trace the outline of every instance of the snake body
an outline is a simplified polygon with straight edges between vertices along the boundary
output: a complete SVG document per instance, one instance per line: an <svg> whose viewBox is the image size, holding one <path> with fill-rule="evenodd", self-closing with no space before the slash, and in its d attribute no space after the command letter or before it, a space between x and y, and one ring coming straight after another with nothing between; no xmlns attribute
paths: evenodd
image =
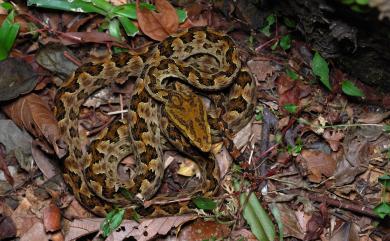
<svg viewBox="0 0 390 241"><path fill-rule="evenodd" d="M253 114L255 102L254 82L246 67L242 65L233 42L227 35L207 28L193 28L172 36L158 44L139 52L129 52L112 55L108 60L102 63L90 63L82 65L58 91L55 100L56 114L61 134L69 150L64 162L64 179L71 188L76 198L88 209L99 216L103 216L114 207L123 207L129 210L143 210L143 201L152 199L160 186L164 172L163 159L163 142L165 141L183 154L190 156L200 167L202 184L186 195L197 192L207 195L213 193L218 181L218 170L212 157L208 154L212 143L219 137L227 141L229 151L233 152L232 138L237 131L247 124ZM127 122L115 121L103 135L88 145L84 145L86 137L79 132L79 118L81 105L96 91L112 84L114 80L121 83L129 81L136 78L135 86L130 101ZM135 156L136 166L131 172L128 179L122 180L118 174L118 166L122 159L131 153ZM210 112L206 109L201 96L206 96L213 104ZM175 199L183 193L169 196L155 197L161 199Z"/></svg>

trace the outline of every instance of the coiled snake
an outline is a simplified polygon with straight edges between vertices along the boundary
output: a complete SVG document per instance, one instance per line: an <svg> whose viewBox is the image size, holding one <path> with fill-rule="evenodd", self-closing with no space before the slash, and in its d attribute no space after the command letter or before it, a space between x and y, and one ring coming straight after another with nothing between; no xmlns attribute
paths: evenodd
<svg viewBox="0 0 390 241"><path fill-rule="evenodd" d="M242 65L233 42L227 35L207 28L192 28L168 38L160 43L141 52L129 52L112 55L109 60L102 63L90 63L82 65L59 90L55 99L56 116L63 139L69 148L64 164L65 170L64 179L71 188L77 200L95 214L103 216L114 207L123 207L127 210L144 210L143 201L152 199L159 187L164 173L163 160L163 144L165 140L178 151L191 157L198 165L201 171L201 185L185 194L190 195L199 192L207 196L213 193L218 181L218 170L212 157L208 154L214 140L225 139L229 151L233 152L232 138L237 131L247 124L253 115L255 100L253 80L246 67ZM79 132L79 118L81 105L96 91L111 84L114 80L129 81L135 78L136 82L129 104L128 125L117 121L112 124L104 136L83 147L83 137ZM118 176L118 166L122 159L131 153L135 154L136 166L131 172L128 179L124 180ZM160 196L155 198L172 200L184 194L176 194L166 196ZM201 95L211 100L211 107L207 110ZM163 213L172 214L170 211L160 209ZM156 206L152 211L156 212Z"/></svg>

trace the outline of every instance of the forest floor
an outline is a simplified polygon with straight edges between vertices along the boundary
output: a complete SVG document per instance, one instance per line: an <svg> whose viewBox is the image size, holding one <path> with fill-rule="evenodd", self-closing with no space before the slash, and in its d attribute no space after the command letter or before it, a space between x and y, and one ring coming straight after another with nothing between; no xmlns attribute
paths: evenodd
<svg viewBox="0 0 390 241"><path fill-rule="evenodd" d="M266 14L262 28L251 29L246 21L254 13L242 11L233 4L213 4L208 1L190 1L173 6L166 0L152 1L158 9L137 8L135 3L122 8L116 7L127 2L122 0L84 2L77 0L67 2L30 0L7 3L0 1L0 109L0 240L101 240L107 235L106 240L271 240L284 236L284 240L390 240L390 175L390 113L385 107L366 103L370 96L375 96L373 89L345 73L330 60L325 59L302 39L297 30L299 22L272 13ZM226 33L235 41L242 63L247 65L256 83L257 102L252 120L232 139L241 152L240 161L233 160L221 142L213 145L212 151L220 171L219 190L212 197L189 197L184 203L193 209L190 213L165 217L124 219L120 208L104 219L94 215L78 202L62 178L64 158L68 147L63 143L55 113L55 97L59 88L77 68L90 61L102 61L113 53L154 45L175 32L197 26L206 26ZM82 106L79 131L88 134L87 143L100 134L116 119L122 118L133 90L134 81L123 84L115 83L90 96ZM160 193L168 192L172 186L179 187L200 175L195 163L173 151L164 153L166 171ZM131 167L133 160L123 159L121 166Z"/></svg>

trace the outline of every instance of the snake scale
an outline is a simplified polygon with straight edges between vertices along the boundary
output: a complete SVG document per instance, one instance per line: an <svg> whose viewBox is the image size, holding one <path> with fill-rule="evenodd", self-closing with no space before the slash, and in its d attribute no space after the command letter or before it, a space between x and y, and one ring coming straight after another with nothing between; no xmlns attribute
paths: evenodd
<svg viewBox="0 0 390 241"><path fill-rule="evenodd" d="M58 91L55 100L56 115L62 137L69 149L64 162L64 179L71 188L77 200L96 215L103 216L114 207L123 207L130 213L135 210L141 212L147 209L143 204L145 200L174 200L179 197L200 192L204 196L211 195L218 184L218 169L210 152L211 144L217 140L224 140L229 151L233 154L232 136L252 119L255 103L255 85L247 67L243 66L238 57L238 52L231 38L224 34L208 28L192 28L169 37L160 43L137 52L131 51L112 55L109 59L101 63L88 63L80 66ZM79 130L80 109L87 98L97 91L114 83L130 81L135 80L135 86L128 105L129 109L127 123L116 121L98 138L85 146L85 137ZM200 185L188 192L154 197L160 186L164 172L163 158L164 142L195 161L201 171ZM122 159L133 152L136 163L124 181L118 174L118 166ZM149 207L149 212L169 214L182 211L187 206L179 204L172 208L170 204L165 209L155 206ZM203 97L207 97L211 103L207 109Z"/></svg>

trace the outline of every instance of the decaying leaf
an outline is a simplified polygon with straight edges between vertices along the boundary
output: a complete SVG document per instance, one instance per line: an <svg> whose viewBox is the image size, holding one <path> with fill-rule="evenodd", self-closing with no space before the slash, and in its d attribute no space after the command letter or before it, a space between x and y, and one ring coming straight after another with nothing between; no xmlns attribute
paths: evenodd
<svg viewBox="0 0 390 241"><path fill-rule="evenodd" d="M139 241L144 240L149 240L153 239L157 235L166 235L168 231L181 225L191 220L196 219L196 215L184 215L180 216L176 216L148 219L144 220L139 223L135 221L131 220L124 220L118 229L111 234L111 235L107 237L106 241L111 241L122 240L129 237L132 237ZM70 225L68 233L66 235L65 240L70 241L86 235L92 233L97 232L103 219L99 218L92 219L91 217L86 219L78 219L73 221Z"/></svg>
<svg viewBox="0 0 390 241"><path fill-rule="evenodd" d="M16 210L13 213L11 217L15 224L17 229L17 235L18 237L22 237L34 224L39 223L40 223L40 221L31 211L31 204L28 200L27 198L23 198ZM43 226L42 224L42 228L43 230Z"/></svg>
<svg viewBox="0 0 390 241"><path fill-rule="evenodd" d="M327 142L328 142L330 146L333 151L338 151L339 147L341 143L340 141L344 138L344 134L342 132L334 131L325 130L325 131L323 134L323 136Z"/></svg>
<svg viewBox="0 0 390 241"><path fill-rule="evenodd" d="M315 212L310 219L307 224L307 231L304 240L315 240L319 239L320 236L324 230L324 229L328 224L328 213L327 209L325 205L321 204L320 208L320 212Z"/></svg>
<svg viewBox="0 0 390 241"><path fill-rule="evenodd" d="M0 101L10 100L19 96L19 95L27 93L34 89L37 82L37 77L32 68L29 64L24 61L20 59L12 58L8 58L5 60L0 62Z"/></svg>
<svg viewBox="0 0 390 241"><path fill-rule="evenodd" d="M1 213L0 215L0 238L3 239L11 238L16 236L16 229L15 225L13 221L10 217L6 216L3 216Z"/></svg>
<svg viewBox="0 0 390 241"><path fill-rule="evenodd" d="M46 232L52 232L60 230L61 226L61 215L60 210L55 204L51 204L43 210L43 218L44 228Z"/></svg>
<svg viewBox="0 0 390 241"><path fill-rule="evenodd" d="M375 124L382 122L382 121L390 116L390 111L386 111L388 112L365 112L359 116L358 120L356 120L360 123Z"/></svg>
<svg viewBox="0 0 390 241"><path fill-rule="evenodd" d="M50 44L45 46L39 50L36 56L36 61L42 66L54 73L58 74L62 79L66 79L76 70L78 66L67 58L64 56L65 52L71 53L65 46L57 44Z"/></svg>
<svg viewBox="0 0 390 241"><path fill-rule="evenodd" d="M41 97L35 94L30 94L20 98L14 102L6 105L2 106L3 111L21 128L23 128L27 130L34 136L45 142L50 143L53 147L56 154L60 157L65 156L65 150L58 145L58 142L60 138L60 134L58 128L57 121L54 116L48 105L43 101ZM47 145L45 151L49 153L51 152L50 145Z"/></svg>
<svg viewBox="0 0 390 241"><path fill-rule="evenodd" d="M345 240L352 241L356 241L361 240L359 236L359 226L353 222L345 222L334 232L330 240L331 241L341 241Z"/></svg>
<svg viewBox="0 0 390 241"><path fill-rule="evenodd" d="M212 221L204 221L201 219L197 219L197 220L189 225L188 225L182 229L178 237L178 240L203 240L218 239L218 238L222 239L228 235L230 231L229 227L224 224L219 223Z"/></svg>
<svg viewBox="0 0 390 241"><path fill-rule="evenodd" d="M20 241L40 240L49 240L49 236L45 231L42 223L41 222L37 222L21 237Z"/></svg>
<svg viewBox="0 0 390 241"><path fill-rule="evenodd" d="M162 41L171 34L176 32L178 28L179 24L179 19L176 13L175 9L168 1L164 0L156 0L155 2L156 8L158 12L151 11L145 8L140 7L139 0L137 0L137 15L138 23L142 32L151 38L158 41Z"/></svg>
<svg viewBox="0 0 390 241"><path fill-rule="evenodd" d="M303 150L301 153L300 158L301 162L305 162L302 164L307 168L308 176L309 180L317 183L321 182L322 176L323 175L327 177L328 177L332 176L335 170L336 166L336 160L334 160L332 156L321 151L317 150Z"/></svg>
<svg viewBox="0 0 390 241"><path fill-rule="evenodd" d="M368 141L360 136L355 136L353 133L346 137L343 143L344 151L344 155L341 161L338 162L334 175L336 179L336 185L341 186L350 183L354 180L357 175L363 172L367 169L369 161L368 154L369 156L368 149Z"/></svg>

